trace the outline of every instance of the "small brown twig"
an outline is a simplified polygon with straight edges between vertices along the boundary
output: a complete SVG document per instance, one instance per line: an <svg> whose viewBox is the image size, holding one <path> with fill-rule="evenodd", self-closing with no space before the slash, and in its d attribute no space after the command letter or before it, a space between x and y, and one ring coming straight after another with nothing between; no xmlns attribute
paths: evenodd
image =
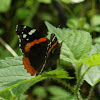
<svg viewBox="0 0 100 100"><path fill-rule="evenodd" d="M14 50L1 38L0 37L0 41L5 48L14 56L18 56Z"/></svg>

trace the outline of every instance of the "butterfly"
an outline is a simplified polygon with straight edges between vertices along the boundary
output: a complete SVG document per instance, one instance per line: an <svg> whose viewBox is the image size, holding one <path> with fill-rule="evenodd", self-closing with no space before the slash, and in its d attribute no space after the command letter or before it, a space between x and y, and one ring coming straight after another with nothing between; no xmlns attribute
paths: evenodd
<svg viewBox="0 0 100 100"><path fill-rule="evenodd" d="M37 75L41 74L44 69L49 69L47 68L56 69L57 65L57 60L59 59L60 55L61 47L61 43L58 43L58 42L57 38L53 32L51 35L49 40L47 37L46 38L47 34L48 33L44 33L42 28L38 29L38 30L30 28L30 27L23 25L17 25L16 28L16 32L19 38L19 46L21 49L23 53L23 59L22 59L24 66L27 71L28 72L32 75Z"/></svg>

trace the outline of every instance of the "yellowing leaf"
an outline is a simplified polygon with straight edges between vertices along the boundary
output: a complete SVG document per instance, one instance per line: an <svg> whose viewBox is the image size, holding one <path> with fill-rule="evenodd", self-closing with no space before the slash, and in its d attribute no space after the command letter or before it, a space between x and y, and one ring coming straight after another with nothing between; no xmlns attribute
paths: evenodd
<svg viewBox="0 0 100 100"><path fill-rule="evenodd" d="M98 65L100 65L100 54L95 54L91 56L87 59L85 59L87 60L83 62L90 67Z"/></svg>

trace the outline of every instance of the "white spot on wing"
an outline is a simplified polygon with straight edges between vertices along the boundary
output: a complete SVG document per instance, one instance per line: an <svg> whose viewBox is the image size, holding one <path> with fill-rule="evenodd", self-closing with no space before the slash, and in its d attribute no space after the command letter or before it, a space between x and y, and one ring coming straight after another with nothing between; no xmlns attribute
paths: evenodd
<svg viewBox="0 0 100 100"><path fill-rule="evenodd" d="M27 27L25 26L22 28L25 29Z"/></svg>
<svg viewBox="0 0 100 100"><path fill-rule="evenodd" d="M53 41L54 41L56 37L54 36L52 40Z"/></svg>
<svg viewBox="0 0 100 100"><path fill-rule="evenodd" d="M16 25L16 32L18 28L18 25Z"/></svg>
<svg viewBox="0 0 100 100"><path fill-rule="evenodd" d="M19 42L21 42L21 39L19 37Z"/></svg>
<svg viewBox="0 0 100 100"><path fill-rule="evenodd" d="M27 34L31 35L37 30L35 29L33 29Z"/></svg>
<svg viewBox="0 0 100 100"><path fill-rule="evenodd" d="M56 37L55 35L49 43L47 47L47 51L46 54L47 54L49 50L52 45L52 42L55 41Z"/></svg>
<svg viewBox="0 0 100 100"><path fill-rule="evenodd" d="M30 39L25 39L28 41Z"/></svg>
<svg viewBox="0 0 100 100"><path fill-rule="evenodd" d="M52 42L51 42L48 44L47 51L50 47Z"/></svg>
<svg viewBox="0 0 100 100"><path fill-rule="evenodd" d="M25 34L23 34L23 38L26 38L27 35Z"/></svg>
<svg viewBox="0 0 100 100"><path fill-rule="evenodd" d="M20 38L19 34L18 37L19 38Z"/></svg>
<svg viewBox="0 0 100 100"><path fill-rule="evenodd" d="M21 44L19 44L19 47L21 47Z"/></svg>

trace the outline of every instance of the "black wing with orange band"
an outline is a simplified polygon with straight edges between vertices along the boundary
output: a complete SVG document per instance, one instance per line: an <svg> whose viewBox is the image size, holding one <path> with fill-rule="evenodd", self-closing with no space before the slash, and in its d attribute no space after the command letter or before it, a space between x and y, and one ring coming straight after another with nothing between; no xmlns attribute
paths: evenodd
<svg viewBox="0 0 100 100"><path fill-rule="evenodd" d="M22 25L17 25L16 30L16 32L19 37L19 44L22 51L24 53L23 58L23 63L27 71L32 75L36 75L41 73L46 66L46 68L51 67L53 69L55 69L57 65L57 61L59 58L61 45L62 44L58 43L56 36L53 34L51 34L51 36L50 40L47 38L46 37L47 34L40 33L43 31L41 30L37 31L36 29L33 29L29 27Z"/></svg>

